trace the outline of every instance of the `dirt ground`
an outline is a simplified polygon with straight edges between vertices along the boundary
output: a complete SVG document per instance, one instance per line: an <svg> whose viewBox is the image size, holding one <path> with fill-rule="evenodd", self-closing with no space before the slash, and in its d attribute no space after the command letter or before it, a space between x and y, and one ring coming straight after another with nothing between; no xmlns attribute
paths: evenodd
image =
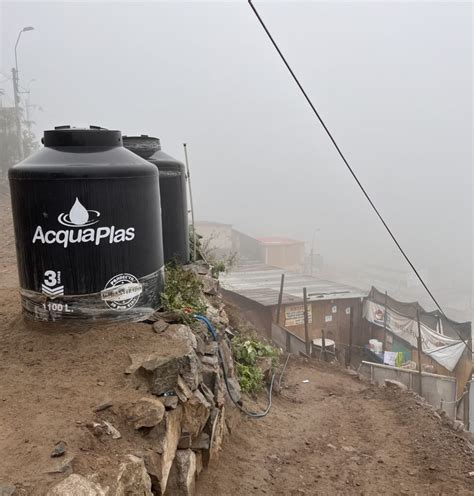
<svg viewBox="0 0 474 496"><path fill-rule="evenodd" d="M469 441L446 427L410 393L374 387L326 364L305 363L300 359L291 360L284 381L285 386L281 395L274 398L273 407L269 415L261 420L247 419L234 431L214 469L203 473L198 483L198 496L217 495L221 496L254 495L384 495L388 494L449 495L474 494L474 477L469 477L469 472L474 470L472 450Z"/></svg>
<svg viewBox="0 0 474 496"><path fill-rule="evenodd" d="M474 494L473 459L470 442L441 423L410 394L373 387L333 367L291 359L287 368L282 394L274 397L273 408L268 416L260 420L245 419L233 430L216 465L201 474L198 484L198 496L274 495L379 495L384 494L453 495ZM121 452L137 447L128 445L126 426L117 425L124 437L113 442L97 440L86 427L86 423L99 417L114 423L117 419L113 408L97 414L93 407L110 398L117 404L140 396L140 384L134 384L122 372L129 364L128 354L138 350L167 350L169 344L140 324L88 328L80 331L73 328L59 332L54 327L27 324L21 316L17 287L14 247L8 199L0 189L0 295L2 302L0 309L0 483L16 483L21 495L43 495L45 487L65 476L56 472L50 453L57 441L66 441L69 455L74 456L74 470L80 473L106 472L107 462L112 466Z"/></svg>
<svg viewBox="0 0 474 496"><path fill-rule="evenodd" d="M17 488L15 495L43 496L51 485L70 473L70 469L60 472L67 460L73 459L70 465L74 472L84 474L107 473L107 467L118 467L118 458L126 453L134 453L139 448L145 449L150 442L144 439L142 445L138 446L136 432L123 421L119 408L124 404L139 399L147 388L136 376L123 374L130 364L130 354L159 351L165 356L187 351L177 349L181 344L163 334L159 335L151 331L151 326L142 324L90 325L79 328L62 324L42 324L24 320L21 313L8 199L5 194L0 200L0 231L0 298L0 496L2 484L15 484ZM96 438L86 424L106 420L121 431L122 439ZM56 459L49 456L58 441L64 441L67 446L66 456ZM95 407L110 400L114 406L101 412L94 412ZM99 482L108 483L107 476Z"/></svg>

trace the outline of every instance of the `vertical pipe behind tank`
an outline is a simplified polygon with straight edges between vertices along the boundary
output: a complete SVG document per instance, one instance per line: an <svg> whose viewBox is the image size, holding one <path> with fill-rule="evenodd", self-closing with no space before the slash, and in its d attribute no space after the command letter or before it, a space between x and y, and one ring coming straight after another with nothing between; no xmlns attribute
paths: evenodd
<svg viewBox="0 0 474 496"><path fill-rule="evenodd" d="M183 143L185 158L186 167L186 171L188 182L189 194L190 198L191 216L192 220L193 238L193 260L195 263L196 259L197 243L197 238L195 226L194 212L193 203L192 191L190 174L187 150L187 144Z"/></svg>

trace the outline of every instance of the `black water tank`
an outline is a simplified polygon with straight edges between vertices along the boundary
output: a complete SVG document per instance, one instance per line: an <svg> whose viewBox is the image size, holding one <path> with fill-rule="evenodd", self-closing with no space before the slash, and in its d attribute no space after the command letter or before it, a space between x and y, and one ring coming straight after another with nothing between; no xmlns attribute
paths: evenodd
<svg viewBox="0 0 474 496"><path fill-rule="evenodd" d="M44 133L44 148L9 170L13 214L22 305L25 314L38 320L140 320L152 314L159 305L159 296L163 288L164 276L159 183L158 172L154 166L124 148L120 131L105 130L101 128L79 129L64 126Z"/></svg>
<svg viewBox="0 0 474 496"><path fill-rule="evenodd" d="M164 256L165 263L174 260L182 264L188 263L190 256L189 250L188 219L185 168L183 164L161 150L160 139L143 135L139 136L123 136L124 146L141 157L156 165L159 169L161 200Z"/></svg>

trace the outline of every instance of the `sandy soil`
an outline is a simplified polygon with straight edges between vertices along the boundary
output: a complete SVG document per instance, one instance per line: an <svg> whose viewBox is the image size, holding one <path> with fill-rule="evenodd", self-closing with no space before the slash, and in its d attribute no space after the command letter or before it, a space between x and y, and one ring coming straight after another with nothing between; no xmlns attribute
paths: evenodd
<svg viewBox="0 0 474 496"><path fill-rule="evenodd" d="M325 364L308 364L296 359L289 365L282 395L276 397L270 414L262 420L245 420L227 442L221 457L214 469L203 473L198 484L198 495L205 496L211 494L222 496L253 495L379 495L383 494L454 495L474 494L474 478L467 474L474 469L472 452L469 441L444 426L410 393L382 389L374 387Z"/></svg>

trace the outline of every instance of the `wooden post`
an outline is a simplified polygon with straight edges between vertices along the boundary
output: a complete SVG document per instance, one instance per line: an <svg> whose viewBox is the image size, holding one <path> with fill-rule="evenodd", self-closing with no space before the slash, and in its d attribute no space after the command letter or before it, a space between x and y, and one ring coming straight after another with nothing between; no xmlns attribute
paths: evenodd
<svg viewBox="0 0 474 496"><path fill-rule="evenodd" d="M310 349L309 330L308 304L307 299L307 291L306 287L304 288L303 288L304 310L304 325L305 337L306 353L309 357L310 353Z"/></svg>
<svg viewBox="0 0 474 496"><path fill-rule="evenodd" d="M383 346L383 351L386 351L386 342L387 330L386 332L387 326L387 300L388 294L387 296L387 291L385 291L384 310L384 327Z"/></svg>
<svg viewBox="0 0 474 496"><path fill-rule="evenodd" d="M280 317L281 309L283 295L284 283L285 275L286 274L282 273L281 278L280 290L279 295L277 308L276 323L278 325L280 321Z"/></svg>
<svg viewBox="0 0 474 496"><path fill-rule="evenodd" d="M440 319L440 315L438 313L437 318L437 332L441 334L443 334L442 329L442 327Z"/></svg>
<svg viewBox="0 0 474 496"><path fill-rule="evenodd" d="M321 332L322 334L322 352L324 360L325 361L327 361L327 355L325 341L325 332L323 328Z"/></svg>
<svg viewBox="0 0 474 496"><path fill-rule="evenodd" d="M349 345L348 354L346 358L346 367L349 367L351 363L352 348L353 338L353 308L351 305L350 310L350 316L349 337Z"/></svg>
<svg viewBox="0 0 474 496"><path fill-rule="evenodd" d="M419 310L417 307L416 316L417 314L418 336L417 342L418 354L418 361L419 383L419 395L422 396L422 361L421 363L422 357L422 349L421 328Z"/></svg>

